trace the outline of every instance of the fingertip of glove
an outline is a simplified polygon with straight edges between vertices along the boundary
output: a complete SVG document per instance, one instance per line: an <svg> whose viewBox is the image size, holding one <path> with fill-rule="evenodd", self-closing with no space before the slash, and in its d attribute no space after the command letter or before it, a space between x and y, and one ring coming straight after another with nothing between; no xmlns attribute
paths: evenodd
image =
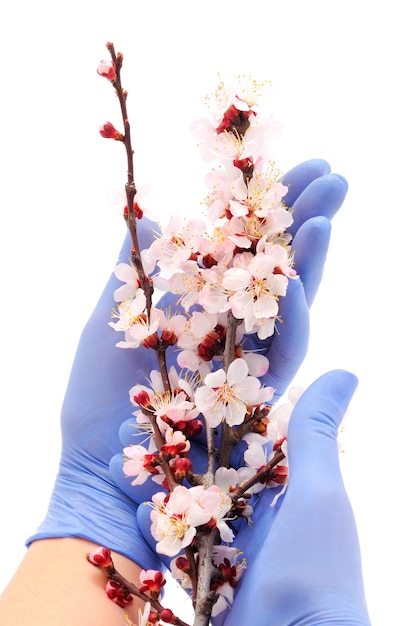
<svg viewBox="0 0 419 626"><path fill-rule="evenodd" d="M352 373L346 370L340 369L335 369L326 373L321 376L311 384L301 397L297 403L292 416L290 424L290 432L294 429L299 430L306 430L308 425L321 422L325 425L333 425L337 428L345 413L358 384L358 378Z"/></svg>

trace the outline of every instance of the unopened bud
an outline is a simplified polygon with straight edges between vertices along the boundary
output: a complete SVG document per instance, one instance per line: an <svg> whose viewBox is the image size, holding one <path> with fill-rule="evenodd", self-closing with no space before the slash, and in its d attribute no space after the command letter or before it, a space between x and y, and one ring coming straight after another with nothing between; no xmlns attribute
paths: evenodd
<svg viewBox="0 0 419 626"><path fill-rule="evenodd" d="M191 572L191 568L189 562L186 557L180 556L178 557L177 557L175 562L177 568L185 573L189 573Z"/></svg>
<svg viewBox="0 0 419 626"><path fill-rule="evenodd" d="M102 60L97 69L97 73L101 76L112 82L113 81L115 80L116 76L116 70L115 65L112 61L108 61Z"/></svg>
<svg viewBox="0 0 419 626"><path fill-rule="evenodd" d="M147 408L150 404L150 397L148 393L144 390L140 390L138 393L133 396L133 401L140 406L144 408Z"/></svg>
<svg viewBox="0 0 419 626"><path fill-rule="evenodd" d="M169 609L165 608L160 612L159 617L162 620L167 623L172 624L176 623L176 618L172 611Z"/></svg>
<svg viewBox="0 0 419 626"><path fill-rule="evenodd" d="M112 123L108 122L102 124L99 130L100 133L102 137L116 140L121 141L124 137L120 132L116 130Z"/></svg>
<svg viewBox="0 0 419 626"><path fill-rule="evenodd" d="M87 554L86 557L91 564L105 568L109 567L113 567L113 562L111 556L111 551L107 548L103 547L99 547L96 551Z"/></svg>
<svg viewBox="0 0 419 626"><path fill-rule="evenodd" d="M108 580L105 587L105 590L108 596L112 601L118 605L123 608L130 602L133 600L133 597L123 586L116 582L111 580Z"/></svg>
<svg viewBox="0 0 419 626"><path fill-rule="evenodd" d="M177 342L178 338L176 334L170 329L164 329L162 332L161 338L169 345L173 345Z"/></svg>
<svg viewBox="0 0 419 626"><path fill-rule="evenodd" d="M175 479L179 482L186 477L188 473L192 471L192 463L187 457L176 458L172 466L172 469L174 473Z"/></svg>

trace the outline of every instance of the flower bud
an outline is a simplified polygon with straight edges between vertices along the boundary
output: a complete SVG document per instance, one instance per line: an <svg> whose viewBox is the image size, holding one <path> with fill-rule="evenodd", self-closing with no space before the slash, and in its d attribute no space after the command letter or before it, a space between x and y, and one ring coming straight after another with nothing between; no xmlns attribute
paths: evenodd
<svg viewBox="0 0 419 626"><path fill-rule="evenodd" d="M192 464L190 460L185 457L177 458L172 465L172 470L174 473L175 479L179 482L185 478L190 471L192 471Z"/></svg>
<svg viewBox="0 0 419 626"><path fill-rule="evenodd" d="M113 567L113 562L111 556L111 551L107 548L101 546L93 552L86 555L87 560L93 565L98 566L105 568L109 567Z"/></svg>
<svg viewBox="0 0 419 626"><path fill-rule="evenodd" d="M183 556L180 556L176 558L175 562L178 569L186 573L190 573L191 571L191 567L189 562L187 558Z"/></svg>
<svg viewBox="0 0 419 626"><path fill-rule="evenodd" d="M123 608L130 602L133 600L133 596L121 585L115 581L111 580L108 580L105 587L105 590L109 598L110 599L119 606Z"/></svg>
<svg viewBox="0 0 419 626"><path fill-rule="evenodd" d="M274 443L273 450L275 452L281 450L282 446L282 445L286 440L287 442L287 436L286 438L285 436L281 438Z"/></svg>
<svg viewBox="0 0 419 626"><path fill-rule="evenodd" d="M159 346L160 340L159 342L159 337L157 333L153 333L145 338L144 340L143 338L142 345L146 348L155 349Z"/></svg>
<svg viewBox="0 0 419 626"><path fill-rule="evenodd" d="M116 70L115 65L112 61L108 61L102 60L97 69L97 73L101 76L112 82L113 81L115 80L116 76Z"/></svg>
<svg viewBox="0 0 419 626"><path fill-rule="evenodd" d="M287 484L288 480L288 466L278 465L273 468L271 477L269 478L279 485L283 485Z"/></svg>
<svg viewBox="0 0 419 626"><path fill-rule="evenodd" d="M177 425L179 429L183 432L186 437L194 437L200 434L202 430L203 426L202 422L198 419L194 419L185 422L181 428L179 422Z"/></svg>
<svg viewBox="0 0 419 626"><path fill-rule="evenodd" d="M134 214L137 219L141 219L143 216L143 211L137 202L134 202L133 207ZM123 214L124 218L128 218L128 207L126 204L123 211Z"/></svg>
<svg viewBox="0 0 419 626"><path fill-rule="evenodd" d="M166 608L161 611L159 615L159 619L163 620L165 622L171 624L175 624L176 622L176 618L172 611L170 609Z"/></svg>
<svg viewBox="0 0 419 626"><path fill-rule="evenodd" d="M164 577L162 572L157 570L142 570L140 574L140 580L141 584L140 591L144 593L148 591L158 596L160 594L161 590L166 583L166 579Z"/></svg>
<svg viewBox="0 0 419 626"><path fill-rule="evenodd" d="M112 123L108 122L102 124L99 130L100 133L102 137L121 141L124 137L123 136L120 132L116 130Z"/></svg>
<svg viewBox="0 0 419 626"><path fill-rule="evenodd" d="M150 397L148 393L144 390L140 390L138 393L133 396L133 401L141 407L146 408L150 407Z"/></svg>
<svg viewBox="0 0 419 626"><path fill-rule="evenodd" d="M176 334L172 330L167 328L168 329L163 329L161 337L163 341L164 341L169 345L173 345L177 342L178 338Z"/></svg>

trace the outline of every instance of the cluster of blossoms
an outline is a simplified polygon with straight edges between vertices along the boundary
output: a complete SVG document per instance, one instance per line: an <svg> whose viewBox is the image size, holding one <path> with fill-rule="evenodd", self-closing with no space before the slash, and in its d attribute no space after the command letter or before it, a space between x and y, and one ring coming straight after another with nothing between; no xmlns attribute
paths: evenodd
<svg viewBox="0 0 419 626"><path fill-rule="evenodd" d="M151 530L158 552L172 558L172 572L186 590L197 586L193 582L199 559L199 544L210 534L216 537L212 547L210 591L216 592L213 616L231 604L234 590L245 566L234 546L233 519L252 516L252 496L265 488L280 487L281 494L287 482L287 427L291 409L299 394L295 392L289 404L270 409L275 390L260 383L269 366L268 359L254 348L277 332L281 298L286 295L289 280L297 278L290 247L291 237L287 232L294 219L285 201L287 190L274 163L267 158L266 143L276 135L278 123L263 112L263 97L270 84L260 84L244 75L229 87L222 82L207 102L212 116L196 123L193 129L201 143L203 158L217 162L207 177L206 216L185 220L174 216L147 249L137 250L136 262L118 264L114 274L123 284L113 293L116 303L110 326L124 335L116 344L120 349L154 349L159 367L149 373L148 384L136 384L129 393L138 426L144 437L140 444L124 447L124 473L138 486L150 479L160 485L151 502ZM119 89L118 58L102 63L97 71ZM230 467L230 452L239 441L247 443L243 467ZM161 308L152 301L150 285L171 295L171 307ZM206 431L208 455L202 472L202 458L195 467L199 447L193 442ZM124 142L127 138L108 122L101 129L102 136ZM131 214L141 220L144 211L138 202L132 204ZM150 623L150 608L146 607L140 623ZM151 596L157 591L148 587Z"/></svg>

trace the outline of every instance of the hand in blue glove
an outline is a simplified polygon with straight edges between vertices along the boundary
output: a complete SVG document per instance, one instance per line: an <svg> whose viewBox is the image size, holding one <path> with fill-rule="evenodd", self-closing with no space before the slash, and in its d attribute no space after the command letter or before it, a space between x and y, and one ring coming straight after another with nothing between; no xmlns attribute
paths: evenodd
<svg viewBox="0 0 419 626"><path fill-rule="evenodd" d="M243 551L248 565L234 599L233 608L226 615L225 626L264 624L318 626L326 624L341 624L347 626L366 626L370 624L364 595L359 544L354 518L341 476L336 440L338 427L357 384L356 378L348 372L336 370L320 377L301 397L292 414L288 430L289 485L284 496L271 508L272 492L264 490L254 516L254 526L240 531L236 546Z"/></svg>
<svg viewBox="0 0 419 626"><path fill-rule="evenodd" d="M121 451L118 433L120 425L131 413L128 391L136 383L142 383L155 365L154 353L146 349L122 350L115 347L117 337L108 324L114 303L113 292L121 283L112 275L83 332L74 362L62 410L62 453L59 470L46 518L37 532L27 541L53 537L80 537L108 547L121 553L146 568L158 568L155 555L139 537L135 514L138 502L150 499L153 482L133 489L123 474L120 465L114 481L108 467L110 459ZM301 253L297 268L301 274L308 300L312 299L320 279L327 247L330 226L328 220L338 209L346 194L346 182L340 177L330 173L329 166L322 160L313 160L302 164L290 172L284 180L290 187L287 201L293 206L296 223L302 224L295 237L296 245L301 241ZM289 319L282 325L280 338L274 337L269 355L271 362L270 381L280 371L283 387L287 386L305 354L308 332L307 304L300 281L294 297L287 298L290 315L282 314ZM157 226L143 218L138 225L141 248L148 248ZM120 261L126 262L130 255L131 244L128 236L120 255ZM305 237L310 240L310 253L306 250ZM117 488L118 483L127 492L128 496Z"/></svg>
<svg viewBox="0 0 419 626"><path fill-rule="evenodd" d="M322 376L306 390L298 402L291 417L288 434L289 484L286 492L272 507L273 491L265 489L255 510L252 527L244 526L239 532L233 545L241 551L247 562L247 566L236 590L232 607L212 620L213 626L253 626L257 624L271 624L275 626L323 626L327 624L339 624L343 626L366 626L370 624L364 594L360 552L355 522L340 472L337 444L336 440L338 427L357 384L356 378L348 372L336 370ZM142 535L154 546L154 541L150 533L149 512L139 506L138 519Z"/></svg>
<svg viewBox="0 0 419 626"><path fill-rule="evenodd" d="M108 323L115 304L113 294L122 283L112 274L93 313L84 328L73 364L61 414L62 448L59 470L46 517L36 533L28 539L28 544L35 540L57 537L79 537L107 547L126 556L133 561L147 568L158 568L159 562L146 544L140 540L135 519L136 504L116 487L109 473L109 459L120 450L118 431L121 423L132 411L128 393L131 386L145 377L154 366L154 354L142 347L137 350L123 350L115 347L118 337ZM145 248L153 241L157 225L144 218L138 224L139 236ZM131 250L131 239L127 235L119 257L119 262L128 262Z"/></svg>

